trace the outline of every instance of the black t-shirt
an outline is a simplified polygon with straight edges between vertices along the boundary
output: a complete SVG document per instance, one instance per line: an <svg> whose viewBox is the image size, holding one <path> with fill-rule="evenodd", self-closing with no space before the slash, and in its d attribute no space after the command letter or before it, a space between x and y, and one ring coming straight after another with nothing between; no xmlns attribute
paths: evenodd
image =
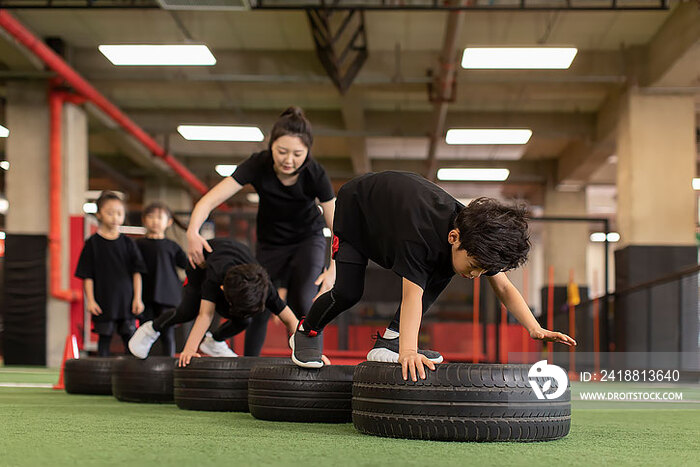
<svg viewBox="0 0 700 467"><path fill-rule="evenodd" d="M369 173L347 182L338 192L334 222L334 233L368 258L425 289L428 284L449 279L454 275L448 233L453 229L454 221L458 213L464 206L441 188L418 175L406 172L388 171L379 173Z"/></svg>
<svg viewBox="0 0 700 467"><path fill-rule="evenodd" d="M216 238L208 241L213 251L208 254L205 250L206 266L206 276L201 288L201 295L203 299L219 304L224 294L221 289L227 272L230 267L245 264L258 264L251 252L244 244L227 238ZM271 280L268 284L268 293L266 299L266 308L275 314L279 314L286 306L285 302L281 300Z"/></svg>
<svg viewBox="0 0 700 467"><path fill-rule="evenodd" d="M136 243L143 257L147 271L143 276L143 303L156 304L167 306L177 306L180 301L182 284L177 274L176 267L186 269L188 262L186 255L177 243L169 239L139 238Z"/></svg>
<svg viewBox="0 0 700 467"><path fill-rule="evenodd" d="M75 276L82 279L92 279L94 283L94 293L95 299L102 311L101 315L91 317L94 322L104 322L125 319L134 319L131 309L133 297L133 274L146 272L146 268L141 254L135 243L131 238L121 235L117 239L111 240L106 239L98 234L94 234L86 240L77 265Z"/></svg>
<svg viewBox="0 0 700 467"><path fill-rule="evenodd" d="M323 167L309 155L298 171L299 177L296 183L290 186L284 186L273 170L273 155L268 149L253 155L236 168L232 176L240 185L252 184L260 198L257 217L257 237L260 242L271 244L287 244L299 242L310 236L321 232L325 224L315 201L325 202L333 199L334 193L329 179Z"/></svg>

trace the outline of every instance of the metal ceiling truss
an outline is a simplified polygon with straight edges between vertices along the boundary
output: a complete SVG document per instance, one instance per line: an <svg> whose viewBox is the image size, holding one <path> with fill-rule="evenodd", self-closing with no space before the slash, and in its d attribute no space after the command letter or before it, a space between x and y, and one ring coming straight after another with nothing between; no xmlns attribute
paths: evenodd
<svg viewBox="0 0 700 467"><path fill-rule="evenodd" d="M345 10L331 10L324 8L306 9L317 54L324 68L333 82L343 95L347 91L368 57L368 51L364 15L363 11L355 9Z"/></svg>
<svg viewBox="0 0 700 467"><path fill-rule="evenodd" d="M0 0L0 8L11 9L126 9L155 9L160 7L155 0L42 0Z"/></svg>
<svg viewBox="0 0 700 467"><path fill-rule="evenodd" d="M330 10L471 10L493 11L506 10L555 10L590 11L625 10L668 10L670 6L670 0L477 0L468 4L456 5L452 2L447 2L443 0L251 0L251 9L262 9L293 10L315 8L320 8Z"/></svg>

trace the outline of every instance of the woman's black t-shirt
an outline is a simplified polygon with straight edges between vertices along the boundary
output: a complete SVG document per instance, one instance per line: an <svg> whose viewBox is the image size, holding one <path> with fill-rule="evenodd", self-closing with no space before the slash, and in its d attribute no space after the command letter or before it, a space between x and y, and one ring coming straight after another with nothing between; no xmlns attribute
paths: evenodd
<svg viewBox="0 0 700 467"><path fill-rule="evenodd" d="M132 239L123 235L113 240L106 239L98 234L94 234L86 240L77 265L75 276L82 279L92 279L94 283L94 296L103 313L92 317L93 322L105 322L126 319L134 319L131 309L133 297L133 274L147 272L141 253Z"/></svg>
<svg viewBox="0 0 700 467"><path fill-rule="evenodd" d="M390 269L400 276L407 279L425 289L428 283L449 279L455 274L452 265L451 246L448 241L448 233L452 230L456 216L464 206L441 188L418 175L406 172L388 171L379 173L369 173L347 182L338 192L334 221L334 233L341 239L348 242L361 253L384 268Z"/></svg>
<svg viewBox="0 0 700 467"><path fill-rule="evenodd" d="M320 233L325 225L323 218L316 204L316 198L321 202L333 200L334 193L329 179L323 167L309 155L298 171L299 177L296 183L290 186L284 186L274 172L272 152L266 150L253 155L236 168L232 176L240 185L252 184L260 198L257 217L257 235L258 241L269 244L287 245L297 243L314 234Z"/></svg>
<svg viewBox="0 0 700 467"><path fill-rule="evenodd" d="M251 252L244 244L227 238L216 238L208 241L213 251L208 254L205 250L206 268L206 275L201 287L201 298L214 303L220 303L224 294L221 289L227 272L233 266L245 264L258 264ZM280 313L286 306L285 302L281 300L274 285L269 280L268 285L268 291L265 302L268 310L276 314Z"/></svg>
<svg viewBox="0 0 700 467"><path fill-rule="evenodd" d="M143 276L143 303L174 307L180 303L182 284L177 274L176 267L186 269L188 262L186 255L177 243L169 239L139 238L136 243L143 257L147 271Z"/></svg>

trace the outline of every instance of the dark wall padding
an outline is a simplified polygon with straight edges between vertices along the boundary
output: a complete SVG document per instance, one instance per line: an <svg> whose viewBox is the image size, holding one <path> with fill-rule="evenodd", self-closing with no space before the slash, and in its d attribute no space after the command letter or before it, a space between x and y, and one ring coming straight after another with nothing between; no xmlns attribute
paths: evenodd
<svg viewBox="0 0 700 467"><path fill-rule="evenodd" d="M698 276L694 274L671 282L616 297L615 304L615 332L616 350L630 352L653 352L651 366L666 367L670 362L654 361L656 357L665 358L663 353L680 352L698 353L697 334L698 330L697 296ZM697 246L640 246L634 245L615 251L616 290L621 291L638 284L656 279L693 266L697 264ZM682 369L697 369L697 358L692 362L681 362Z"/></svg>
<svg viewBox="0 0 700 467"><path fill-rule="evenodd" d="M4 267L4 298L2 311L4 328L3 345L4 364L9 365L46 365L46 319L47 297L47 235L29 235L7 234Z"/></svg>

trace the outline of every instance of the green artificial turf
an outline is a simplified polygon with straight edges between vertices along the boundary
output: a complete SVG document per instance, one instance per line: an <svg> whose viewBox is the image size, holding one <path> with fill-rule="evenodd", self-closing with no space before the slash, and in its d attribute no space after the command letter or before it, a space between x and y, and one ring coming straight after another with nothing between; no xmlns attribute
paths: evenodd
<svg viewBox="0 0 700 467"><path fill-rule="evenodd" d="M571 434L561 440L538 443L456 443L386 439L358 434L351 425L299 424L258 421L248 414L183 411L171 404L163 405L138 404L119 402L109 396L78 396L48 389L0 388L0 466L68 466L215 465L222 466L297 465L301 466L390 465L593 465L700 465L700 404L689 402L683 405L664 404L642 409L611 408L607 409L587 409L584 402L573 401ZM8 380L9 374L0 369L1 378Z"/></svg>

